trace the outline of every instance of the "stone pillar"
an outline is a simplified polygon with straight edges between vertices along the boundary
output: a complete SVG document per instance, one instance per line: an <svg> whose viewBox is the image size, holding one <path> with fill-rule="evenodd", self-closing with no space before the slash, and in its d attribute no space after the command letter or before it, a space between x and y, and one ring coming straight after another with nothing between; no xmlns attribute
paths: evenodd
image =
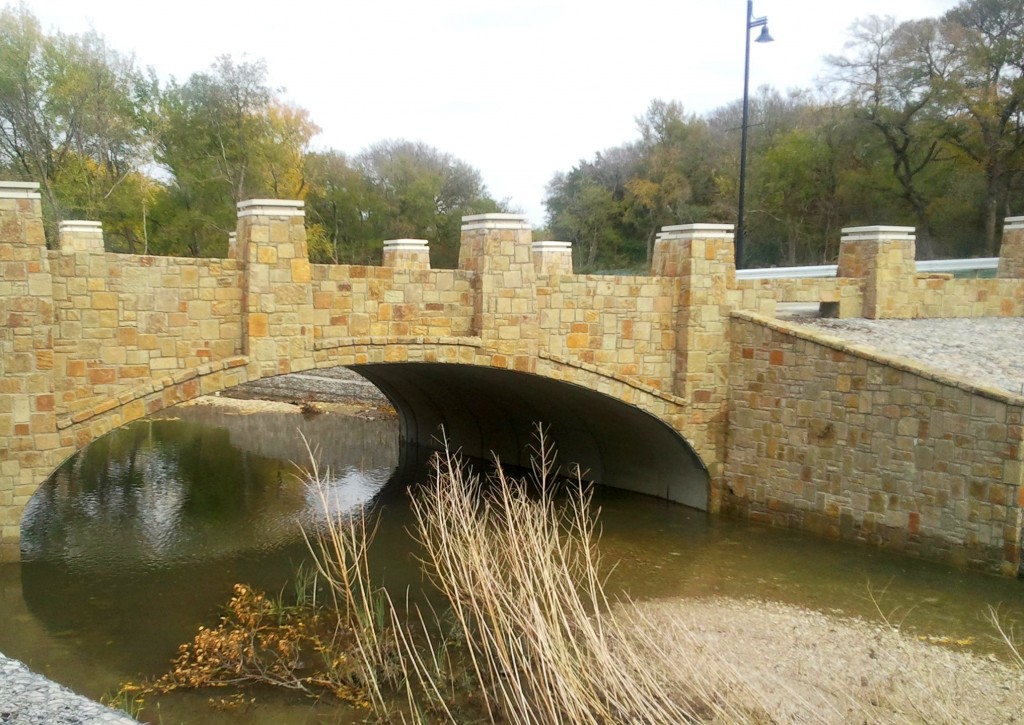
<svg viewBox="0 0 1024 725"><path fill-rule="evenodd" d="M532 243L532 254L535 271L538 275L569 274L573 273L571 242L555 241L538 241Z"/></svg>
<svg viewBox="0 0 1024 725"><path fill-rule="evenodd" d="M1003 233L998 266L997 277L1002 278L1009 278L1024 279L1024 215L1015 217L1007 217L1004 221Z"/></svg>
<svg viewBox="0 0 1024 725"><path fill-rule="evenodd" d="M258 367L260 376L269 376L313 368L313 310L310 263L308 257L302 201L256 199L238 203L237 252L245 264L243 288L243 350Z"/></svg>
<svg viewBox="0 0 1024 725"><path fill-rule="evenodd" d="M915 317L916 297L915 227L883 226L842 228L837 277L864 279L862 317L872 319Z"/></svg>
<svg viewBox="0 0 1024 725"><path fill-rule="evenodd" d="M652 275L678 277L681 282L681 298L678 312L674 393L695 403L708 404L724 400L729 354L726 338L730 309L729 290L735 286L733 224L687 224L663 227L656 239L652 260Z"/></svg>
<svg viewBox="0 0 1024 725"><path fill-rule="evenodd" d="M98 221L70 220L60 221L59 228L59 248L61 252L68 253L80 252L99 253L104 253L104 241L102 223Z"/></svg>
<svg viewBox="0 0 1024 725"><path fill-rule="evenodd" d="M474 332L481 337L484 344L510 359L515 370L535 371L539 329L536 302L536 275L532 254L532 231L524 216L512 214L483 214L462 217L459 268L473 273L474 307Z"/></svg>
<svg viewBox="0 0 1024 725"><path fill-rule="evenodd" d="M0 559L17 559L21 515L32 494L58 462L59 437L57 433L53 381L54 353L53 330L54 321L53 286L45 242L38 183L0 182L0 349L0 523Z"/></svg>
<svg viewBox="0 0 1024 725"><path fill-rule="evenodd" d="M383 241L383 266L396 269L417 270L430 270L429 248L428 241L421 239L397 239Z"/></svg>
<svg viewBox="0 0 1024 725"><path fill-rule="evenodd" d="M237 232L229 232L228 237L227 259L239 259L237 244Z"/></svg>
<svg viewBox="0 0 1024 725"><path fill-rule="evenodd" d="M675 365L672 393L687 400L688 414L684 429L689 431L690 442L700 453L708 469L711 485L706 500L693 500L688 504L714 512L719 510L724 481L724 459L728 398L728 379L730 359L729 328L733 294L729 291L735 287L735 251L732 224L688 224L663 227L656 240L652 258L652 274L679 278L679 303L676 312Z"/></svg>

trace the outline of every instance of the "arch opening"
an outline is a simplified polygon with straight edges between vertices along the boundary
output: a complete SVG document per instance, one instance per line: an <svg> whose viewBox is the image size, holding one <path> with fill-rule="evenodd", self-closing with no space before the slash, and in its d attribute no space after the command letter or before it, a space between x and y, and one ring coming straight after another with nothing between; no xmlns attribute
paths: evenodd
<svg viewBox="0 0 1024 725"><path fill-rule="evenodd" d="M488 459L495 455L505 465L528 466L535 423L545 425L564 471L577 463L587 479L600 484L655 496L702 510L708 509L709 474L692 447L671 427L646 411L585 387L532 374L470 365L416 362L353 365L349 367L375 384L391 401L399 415L401 440L432 448L440 448L438 437L442 427L451 446L467 455Z"/></svg>

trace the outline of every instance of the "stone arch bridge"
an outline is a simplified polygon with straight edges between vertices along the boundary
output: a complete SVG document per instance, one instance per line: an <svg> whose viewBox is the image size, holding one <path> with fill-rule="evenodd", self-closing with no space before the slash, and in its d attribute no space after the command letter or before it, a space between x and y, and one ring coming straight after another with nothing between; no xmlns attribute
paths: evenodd
<svg viewBox="0 0 1024 725"><path fill-rule="evenodd" d="M174 404L258 378L338 365L351 366L381 387L398 408L403 438L428 445L443 424L452 443L466 452L523 464L534 422L546 422L564 463L578 463L593 480L653 494L713 512L723 510L848 538L925 541L932 552L960 540L979 566L1015 571L1020 559L1020 520L980 539L958 530L949 536L942 510L922 524L923 503L891 500L877 512L851 494L788 496L785 470L776 489L756 476L766 445L793 459L791 478L827 477L832 465L823 452L820 472L807 470L815 426L823 414L816 384L835 377L850 356L824 340L804 355L823 359L791 384L778 378L808 339L773 319L777 303L814 301L839 316L890 317L1024 315L1024 225L1009 219L1000 280L921 279L913 270L913 230L885 226L847 230L836 279L736 281L731 225L665 226L657 242L649 276L573 275L570 247L560 242L533 242L524 217L502 213L464 217L458 269L432 270L425 240L385 241L383 266L315 265L308 261L302 202L256 199L238 204L238 224L227 259L187 259L105 253L98 222L63 222L57 250L46 250L37 185L0 181L0 529L5 557L16 557L22 511L36 489L68 455L112 429ZM1020 449L1003 451L986 473L1017 503L1022 473ZM998 412L1005 427L1020 406L1007 398ZM889 435L881 429L866 444L881 445ZM775 415L793 402L793 420ZM966 417L977 391L967 391Z"/></svg>

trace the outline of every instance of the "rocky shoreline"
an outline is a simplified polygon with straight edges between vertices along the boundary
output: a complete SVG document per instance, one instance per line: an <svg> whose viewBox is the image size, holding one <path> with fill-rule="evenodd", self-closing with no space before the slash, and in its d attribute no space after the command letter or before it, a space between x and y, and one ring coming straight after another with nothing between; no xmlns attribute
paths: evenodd
<svg viewBox="0 0 1024 725"><path fill-rule="evenodd" d="M39 674L33 672L21 662L0 654L0 723L7 725L79 725L84 723L107 725L128 725L138 722L121 711L110 708L79 695Z"/></svg>

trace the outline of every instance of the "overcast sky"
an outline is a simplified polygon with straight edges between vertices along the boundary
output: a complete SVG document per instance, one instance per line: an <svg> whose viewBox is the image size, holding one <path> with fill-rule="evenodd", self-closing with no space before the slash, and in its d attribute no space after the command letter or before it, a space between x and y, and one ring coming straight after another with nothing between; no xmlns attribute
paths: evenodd
<svg viewBox="0 0 1024 725"><path fill-rule="evenodd" d="M204 70L222 53L246 60L266 59L272 86L285 88L285 98L307 109L322 130L313 145L353 153L385 137L420 140L478 167L493 196L508 199L538 225L544 224L543 189L556 171L566 171L582 158L636 138L635 120L654 98L681 100L687 111L702 113L742 97L746 0L434 0L283 2L208 0L27 0L27 5L47 29L75 33L95 28L114 49L134 55L141 66L152 66L161 77L185 80L193 72ZM767 17L774 44L752 45L751 88L768 83L781 90L810 86L823 71L822 56L841 51L851 22L871 14L894 14L897 20L938 16L958 3L954 0L755 0L754 15Z"/></svg>

